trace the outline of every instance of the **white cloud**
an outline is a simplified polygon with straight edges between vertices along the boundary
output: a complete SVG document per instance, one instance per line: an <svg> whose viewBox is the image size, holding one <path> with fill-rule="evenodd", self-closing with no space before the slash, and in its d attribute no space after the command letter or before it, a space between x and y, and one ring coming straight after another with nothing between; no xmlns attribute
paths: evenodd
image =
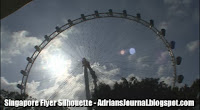
<svg viewBox="0 0 200 110"><path fill-rule="evenodd" d="M140 57L137 59L137 63L141 63L142 62L148 58L148 56L142 56L144 57Z"/></svg>
<svg viewBox="0 0 200 110"><path fill-rule="evenodd" d="M197 41L192 41L187 44L186 47L187 51L192 52L196 51L197 49L198 51L199 45L199 40L195 40Z"/></svg>
<svg viewBox="0 0 200 110"><path fill-rule="evenodd" d="M181 17L189 15L188 14L187 10L191 4L192 0L164 0L164 3L168 5L169 6L168 11L168 15L171 16L178 16Z"/></svg>
<svg viewBox="0 0 200 110"><path fill-rule="evenodd" d="M150 57L148 56L143 56L138 58L137 57L136 64L137 68L141 69L145 68L150 67L150 65L146 63L145 64L146 60Z"/></svg>
<svg viewBox="0 0 200 110"><path fill-rule="evenodd" d="M159 29L167 29L169 24L169 22L164 21L159 24Z"/></svg>
<svg viewBox="0 0 200 110"><path fill-rule="evenodd" d="M102 82L103 82L112 86L116 80L116 76L119 77L121 77L120 72L120 68L117 68L115 65L111 64L112 67L114 67L108 70L106 66L104 65L100 66L99 63L95 63L92 65L91 66L94 70L95 71L99 81Z"/></svg>
<svg viewBox="0 0 200 110"><path fill-rule="evenodd" d="M25 55L29 55L31 51L29 51L33 49L35 45L37 45L41 43L41 40L36 37L28 36L29 34L28 32L24 30L16 32L10 33L11 32L7 32L3 30L1 30L5 32L1 32L2 37L2 41L1 58L2 59L1 62L6 63L12 63L12 58L18 55L25 54Z"/></svg>
<svg viewBox="0 0 200 110"><path fill-rule="evenodd" d="M57 80L55 84L52 87L44 89L39 89L39 87L42 82L38 82L34 81L34 80L28 83L27 84L26 92L31 96L38 99L42 99L42 98L46 99L50 98L51 95L56 91L58 91L58 93L56 97L54 98L57 99L67 98L70 99L84 99L84 83L79 81L80 80L83 78L83 74L80 74L76 76L70 75L68 74L69 77L65 77L65 79L66 85L60 86L61 82L63 83L63 80L58 79L60 78L55 79ZM21 84L21 81L15 82L9 82L3 77L1 77L1 88L5 90L11 91L15 91L19 92L21 91L17 88L17 84ZM77 97L77 95L79 96L81 97Z"/></svg>
<svg viewBox="0 0 200 110"><path fill-rule="evenodd" d="M174 82L174 78L172 77L161 77L159 80L159 82L163 82L162 81L169 86L171 86L172 87ZM175 86L179 88L180 88L184 86L186 84L182 83L177 83L176 81Z"/></svg>
<svg viewBox="0 0 200 110"><path fill-rule="evenodd" d="M6 79L3 77L1 77L1 89L3 89L7 91L12 91L19 92L20 94L20 90L21 89L17 88L17 84L21 84L21 81L15 82L8 82L7 79ZM40 91L37 90L37 89L40 84L40 82L38 82L32 81L31 83L27 83L27 89L26 89L28 93L29 93L33 96L37 96L34 94L38 94ZM37 95L40 96L42 95Z"/></svg>
<svg viewBox="0 0 200 110"><path fill-rule="evenodd" d="M171 59L171 58L168 51L163 51L165 52L161 52L157 59L156 58L155 64L159 65L158 66L157 73L159 76L166 75L171 72L173 71L169 71L172 69L171 62L172 64Z"/></svg>
<svg viewBox="0 0 200 110"><path fill-rule="evenodd" d="M141 78L137 76L133 73L131 74L129 74L126 79L128 80L132 77L135 77L139 82L142 81L142 78Z"/></svg>
<svg viewBox="0 0 200 110"><path fill-rule="evenodd" d="M57 92L57 88L60 89L58 95L54 99L63 98L63 94L66 94L64 98L72 99L76 98L80 98L84 99L84 91L83 74L73 75L75 74L70 74L69 71L62 71L62 73L58 73L61 75L58 75L54 74L54 83L48 87L42 89L40 88L45 86L42 80L38 81L30 80L32 81L27 83L27 88L26 90L28 94L35 98L39 99L43 98L48 99L56 90ZM33 53L35 45L39 45L42 41L43 40L36 38L38 37L29 37L27 31L20 31L12 33L12 34L8 32L4 31L1 33L4 37L2 42L7 42L3 44L1 44L5 47L1 49L2 53L2 60L1 62L7 63L11 63L12 59L25 54L29 54ZM37 60L34 65L31 72L36 71L37 71L34 75L38 74L42 76L39 79L49 77L47 76L44 77L40 74L44 72L44 68L42 68L44 62L49 60L49 59L45 57L49 57L50 55L59 54L64 54L61 52L63 52L61 48L62 47L64 42L61 40L69 38L68 37L67 32L64 32L61 34L56 38L58 40L53 40L41 53ZM1 87L13 91L18 91L19 93L19 89L15 86L21 81L12 83L8 82L5 78L1 78ZM64 81L67 83L62 86L64 88L63 89L58 86ZM49 80L47 79L42 79L45 80ZM65 58L65 55L64 57L61 58ZM10 38L9 40L7 39ZM60 68L55 68L58 69Z"/></svg>
<svg viewBox="0 0 200 110"><path fill-rule="evenodd" d="M168 59L166 58L169 57L169 52L167 51L163 51L165 52L161 52L159 57L158 58L155 62L155 64L161 64L166 63Z"/></svg>
<svg viewBox="0 0 200 110"><path fill-rule="evenodd" d="M128 56L128 60L131 61L135 60L137 57L137 55L135 53L134 55L130 55Z"/></svg>
<svg viewBox="0 0 200 110"><path fill-rule="evenodd" d="M174 5L181 5L179 4L187 5L191 4L192 0L164 0L164 3Z"/></svg>
<svg viewBox="0 0 200 110"><path fill-rule="evenodd" d="M160 82L164 81L164 84L165 82L168 86L172 86L174 81L174 78L172 77L161 77L159 81Z"/></svg>
<svg viewBox="0 0 200 110"><path fill-rule="evenodd" d="M20 81L18 82L9 82L3 77L1 77L1 89L3 89L9 91L14 91L19 92L19 89L17 88L17 84L21 82Z"/></svg>
<svg viewBox="0 0 200 110"><path fill-rule="evenodd" d="M163 75L166 70L166 67L164 65L160 65L158 69L157 73L159 76Z"/></svg>
<svg viewBox="0 0 200 110"><path fill-rule="evenodd" d="M37 99L42 99L42 98L46 99L51 98L49 97L53 95L53 93L57 92L57 95L55 95L54 99L60 99L64 98L71 99L85 99L85 95L84 78L83 74L81 73L75 75L75 74L68 72L69 73L65 73L57 77L55 77L55 81L50 87L43 89L39 87L42 85L43 81L36 81L32 80L32 81L27 83L27 87L26 90L29 95ZM105 66L98 66L98 63L94 63L96 64L91 65L94 69L95 70L97 75L100 82L103 82L112 86L116 80L114 77L115 76L119 74L119 69L113 67L113 69L107 70L107 67ZM19 89L15 86L18 84L20 84L21 81L15 82L9 82L3 77L1 77L1 85L2 89L8 90L11 91L18 91L19 93ZM91 87L92 87L92 81L90 76ZM43 80L47 80L49 79L45 79Z"/></svg>
<svg viewBox="0 0 200 110"><path fill-rule="evenodd" d="M129 54L128 59L131 63L131 65L130 66L135 68L136 71L143 71L144 69L147 70L151 70L151 68L153 65L152 66L153 62L151 58L149 57L151 56L139 56L139 57L136 55L130 55Z"/></svg>

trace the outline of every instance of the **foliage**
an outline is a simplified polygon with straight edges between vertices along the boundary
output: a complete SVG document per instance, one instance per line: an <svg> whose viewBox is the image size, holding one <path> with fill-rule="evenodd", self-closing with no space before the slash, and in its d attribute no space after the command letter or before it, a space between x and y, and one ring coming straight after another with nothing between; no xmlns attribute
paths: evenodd
<svg viewBox="0 0 200 110"><path fill-rule="evenodd" d="M115 82L115 83L112 87L109 85L104 83L100 83L97 87L96 92L92 94L93 99L91 100L96 101L99 99L114 99L116 100L125 99L129 100L134 99L134 100L139 99L143 100L144 99L160 99L171 100L175 99L182 100L195 100L195 105L199 105L199 96L200 90L199 92L200 79L195 80L191 86L185 85L184 86L179 88L177 87L171 88L173 87L169 86L163 82L159 82L159 79L150 78L146 78L139 81L134 77L132 77L128 80L124 78L121 79L121 82ZM53 107L49 108L41 107L32 107L20 108L8 107L4 107L4 99L10 99L21 100L23 96L27 99L31 100L35 100L37 99L31 97L26 94L27 95L22 95L17 92L11 92L3 90L1 90L0 104L0 108L3 110L3 109L8 110L16 110L14 109L23 110L31 110L29 109L38 110L44 110L48 109L53 110L69 110L68 108L60 107ZM175 110L179 109L182 110L194 110L194 107L172 107L168 108L166 107L162 108L156 107L95 107L94 106L95 110L152 110L166 109Z"/></svg>
<svg viewBox="0 0 200 110"><path fill-rule="evenodd" d="M138 81L136 77L132 77L128 80L124 78L120 79L123 81L119 82L114 82L116 83L112 87L104 83L100 83L97 88L96 92L92 94L93 100L93 101L97 101L99 99L114 99L121 100L125 99L129 100L133 99L135 100L139 99L143 100L145 99L172 100L174 99L179 100L195 100L195 105L199 105L199 97L197 97L199 93L199 84L200 80L199 79L195 80L191 86L190 88L186 85L180 88L176 87L172 88L173 87L169 86L163 82L159 82L159 79L149 78L142 79L142 81ZM96 107L95 106L96 110L141 110L147 110L151 109L154 110L165 109L178 110L176 109L185 110L192 110L195 108L193 107L169 107L171 108L163 107L165 108L154 107L148 108L150 107Z"/></svg>

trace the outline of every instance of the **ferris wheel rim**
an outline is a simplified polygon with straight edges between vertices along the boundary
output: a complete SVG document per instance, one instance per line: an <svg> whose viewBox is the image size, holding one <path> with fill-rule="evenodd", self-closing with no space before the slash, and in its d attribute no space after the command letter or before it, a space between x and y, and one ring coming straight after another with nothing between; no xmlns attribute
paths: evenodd
<svg viewBox="0 0 200 110"><path fill-rule="evenodd" d="M116 12L112 12L112 10L109 10L109 12L98 13L96 10L94 14L90 14L85 16L84 14L81 14L81 17L73 20L70 20L69 18L68 22L60 27L56 27L56 31L55 31L49 35L50 36L45 35L45 38L40 45L36 46L35 47L36 50L33 53L29 59L24 71L25 72L23 75L21 83L22 88L19 90L21 90L21 94L25 94L26 92L26 86L29 74L34 63L37 58L44 48L53 40L60 34L65 31L78 24L88 21L101 18L119 18L128 20L139 23L140 24L150 29L151 30L159 37L166 47L169 54L171 58L173 69L173 77L174 79L173 86L175 86L176 80L176 61L175 56L170 46L170 44L166 39L162 33L162 31L160 31L153 25L146 21L141 18L139 13L138 12L137 16L134 16L126 13L126 11L123 11L123 13ZM138 15L139 14L139 17Z"/></svg>

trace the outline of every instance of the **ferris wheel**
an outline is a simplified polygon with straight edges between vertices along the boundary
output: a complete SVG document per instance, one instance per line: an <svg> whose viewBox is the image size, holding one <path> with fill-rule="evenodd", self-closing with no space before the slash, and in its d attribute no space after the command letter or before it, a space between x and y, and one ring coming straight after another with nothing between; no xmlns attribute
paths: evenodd
<svg viewBox="0 0 200 110"><path fill-rule="evenodd" d="M95 38L95 41L93 40L82 37L81 39L79 38L71 37L73 40L73 42L69 40L69 38L63 35L61 34L65 31L69 30L76 25L81 24L81 23L91 21L95 19L106 18L112 18L112 19L116 18L131 21L129 22L134 22L140 25L153 32L157 39L163 43L165 48L168 53L169 58L170 56L170 62L172 71L173 79L173 88L176 84L176 82L181 83L183 79L183 75L177 75L177 65L180 65L181 63L182 58L179 56L175 57L174 52L173 54L173 49L175 49L175 41L167 41L165 36L166 34L166 30L164 29L158 30L154 25L154 20L149 20L149 22L142 19L142 18L139 12L135 16L128 14L124 9L122 13L118 12L114 12L110 8L109 11L100 13L97 11L94 12L94 14L87 15L81 14L81 17L74 20L72 20L68 19L67 23L62 26L58 27L59 26L56 27L54 32L49 35L45 35L43 40L41 44L34 46L35 50L32 55L32 56L26 58L28 62L24 70L21 70L22 78L21 84L18 84L17 87L21 90L21 94L25 94L26 92L28 79L30 75L31 71L32 68L36 61L36 60L40 55L45 50L47 46L51 45L51 44L56 38L64 36L65 37L60 39L66 39L64 40L68 45L68 49L72 49L79 52L75 53L69 53L68 56L72 59L70 63L75 62L73 61L77 62L74 67L75 68L71 69L70 73L79 72L84 72L84 78L86 94L86 98L90 100L90 81L89 77L91 77L93 82L94 88L95 89L97 85L97 81L104 78L99 78L97 74L98 70L95 70L95 66L96 66L103 63L104 64L108 63L106 62L111 62L110 60L114 56L111 56L111 55L107 57L99 54L103 51L106 53L104 54L109 54L109 50L103 49L105 50L97 50L96 48L98 47L92 46L98 44L99 48L105 46L104 41L108 44L110 43L111 47L117 44L112 44L112 43L111 39L109 42L109 36L104 38ZM64 86L67 82L66 83L66 79L62 82L61 82L56 91L48 98L50 99L54 98ZM119 62L120 54L121 56L125 55L126 50L122 49L119 52L119 56L117 57L113 60L111 61ZM126 70L131 68L132 67L128 68L124 64L120 63L113 66L121 67ZM82 44L81 46L80 44L78 49L73 47L74 45L79 44L85 41L85 48L89 48L84 50ZM131 48L127 51L132 55L136 52L135 48ZM49 68L54 68L52 67L58 68L55 70L61 70L56 65L54 65ZM87 40L91 40L92 44L88 43ZM103 40L98 43L99 39L107 39ZM127 40L127 42L131 40L130 39L122 38ZM93 64L98 61L99 62L92 66L91 64ZM79 43L78 40L82 40ZM56 62L54 59L54 63ZM121 77L119 74L117 75ZM90 51L93 50L93 52ZM68 39L67 41L65 40ZM127 44L129 43L124 43Z"/></svg>

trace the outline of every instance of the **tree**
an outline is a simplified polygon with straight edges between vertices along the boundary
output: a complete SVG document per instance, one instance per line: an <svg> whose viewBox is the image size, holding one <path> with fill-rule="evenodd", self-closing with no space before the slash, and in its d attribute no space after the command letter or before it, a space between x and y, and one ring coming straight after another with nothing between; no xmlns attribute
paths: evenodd
<svg viewBox="0 0 200 110"><path fill-rule="evenodd" d="M166 99L173 100L171 99L180 100L195 100L195 104L199 103L199 84L200 80L199 79L195 80L191 86L190 88L186 85L180 88L176 87L172 88L173 87L169 86L163 82L159 82L159 79L153 78L146 78L139 82L136 77L132 77L128 80L124 78L120 79L122 80L121 82L117 82L113 85L113 89L108 85L104 83L101 83L98 85L96 93L92 94L93 100L97 102L97 99L115 99L121 100L125 99L129 100L134 99L134 100L138 99L142 100L147 99L155 99L160 100L158 99L163 99L168 100ZM162 109L164 108L154 107L149 108L145 107L95 107L95 110L143 110L147 110L152 109L152 110L156 109L157 110ZM172 107L168 108L166 107L163 109L178 110L176 109L185 110L192 110L195 108L193 107Z"/></svg>

